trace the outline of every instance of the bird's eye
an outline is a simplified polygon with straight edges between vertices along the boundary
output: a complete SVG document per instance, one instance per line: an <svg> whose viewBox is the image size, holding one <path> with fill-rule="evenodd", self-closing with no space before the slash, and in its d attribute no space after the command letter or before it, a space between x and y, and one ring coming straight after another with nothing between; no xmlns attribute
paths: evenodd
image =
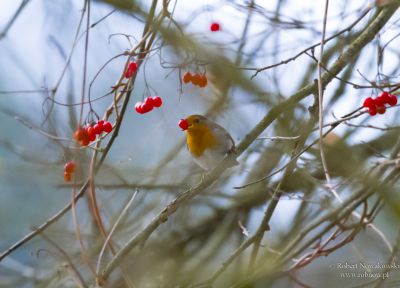
<svg viewBox="0 0 400 288"><path fill-rule="evenodd" d="M195 120L194 118L194 123L197 124L201 121L197 118Z"/></svg>

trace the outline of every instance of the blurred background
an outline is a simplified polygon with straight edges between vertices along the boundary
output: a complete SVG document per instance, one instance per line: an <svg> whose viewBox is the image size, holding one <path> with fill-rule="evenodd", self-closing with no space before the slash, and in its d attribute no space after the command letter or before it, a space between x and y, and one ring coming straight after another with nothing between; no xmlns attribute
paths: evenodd
<svg viewBox="0 0 400 288"><path fill-rule="evenodd" d="M0 7L0 250L6 252L10 246L35 229L68 204L90 175L90 162L95 149L75 146L73 132L95 117L93 111L102 118L114 100L112 88L123 76L129 53L141 40L146 30L154 37L134 80L123 79L133 89L123 119L117 119L111 108L109 122L121 121L118 136L107 151L107 155L94 179L98 206L107 231L111 229L127 203L133 201L113 233L112 239L117 251L141 230L175 198L201 181L206 173L193 162L186 148L186 135L178 126L178 120L194 113L205 115L227 129L237 144L275 107L283 107L268 126L238 158L240 165L228 170L193 199L178 207L177 211L153 232L143 247L133 249L103 283L104 287L186 287L199 283L223 287L398 287L400 268L364 267L360 264L396 263L399 242L398 149L399 114L397 106L389 107L383 115L370 116L365 108L345 122L341 117L360 108L367 97L377 97L385 90L397 95L399 84L399 15L396 1L330 1L328 8L323 63L325 73L357 38L381 13L394 12L384 27L372 33L372 41L357 51L344 68L324 89L323 120L333 131L324 138L324 151L331 180L327 185L320 154L316 89L299 98L297 92L318 80L318 67L326 1L203 1L65 0L61 1L35 0L2 1ZM76 222L70 211L34 238L0 260L0 287L88 287L96 282L96 266L100 253L102 269L113 257L110 251L101 252L104 239L96 225L87 193L75 205ZM135 110L135 104L149 96L161 96L163 106L141 116ZM181 82L186 71L207 75L208 85L203 88ZM63 165L74 158L77 168L72 182L63 182ZM255 234L261 238L226 263L234 251ZM278 197L266 231L261 233L265 212ZM149 22L153 3L159 22ZM110 132L98 145L104 149L112 137ZM272 177L240 189L236 188L261 179L277 171ZM212 23L220 24L220 31L210 31ZM292 156L300 152L300 156L287 167ZM131 60L138 61L141 54L133 54ZM218 270L226 264L227 270L217 275ZM295 99L292 105L285 106L289 99Z"/></svg>

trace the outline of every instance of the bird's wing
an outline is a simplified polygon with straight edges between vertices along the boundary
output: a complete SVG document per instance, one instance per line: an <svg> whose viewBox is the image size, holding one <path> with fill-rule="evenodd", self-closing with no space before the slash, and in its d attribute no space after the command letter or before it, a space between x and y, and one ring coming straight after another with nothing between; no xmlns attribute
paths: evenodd
<svg viewBox="0 0 400 288"><path fill-rule="evenodd" d="M235 151L236 150L235 145L235 143L232 137L222 126L218 125L218 133L222 135L223 135L222 139L226 139L226 142L221 144L227 149L224 152L227 154L229 154Z"/></svg>

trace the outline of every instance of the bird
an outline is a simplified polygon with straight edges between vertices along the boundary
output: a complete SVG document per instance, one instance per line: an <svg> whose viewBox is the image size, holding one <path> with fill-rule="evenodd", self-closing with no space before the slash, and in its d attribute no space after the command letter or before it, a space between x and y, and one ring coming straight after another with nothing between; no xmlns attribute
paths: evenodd
<svg viewBox="0 0 400 288"><path fill-rule="evenodd" d="M214 168L228 155L236 152L235 143L233 139L226 129L202 115L191 115L186 118L179 121L179 125L183 131L186 131L187 141L187 147L195 163L205 170L210 170ZM235 158L230 165L231 167L239 164Z"/></svg>

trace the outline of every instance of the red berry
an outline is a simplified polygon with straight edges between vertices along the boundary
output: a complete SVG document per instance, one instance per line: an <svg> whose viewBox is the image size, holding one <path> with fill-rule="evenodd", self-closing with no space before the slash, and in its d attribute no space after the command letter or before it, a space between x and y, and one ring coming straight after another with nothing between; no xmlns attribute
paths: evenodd
<svg viewBox="0 0 400 288"><path fill-rule="evenodd" d="M384 104L389 104L390 100L390 94L387 92L382 92L382 94L377 98L381 98Z"/></svg>
<svg viewBox="0 0 400 288"><path fill-rule="evenodd" d="M104 121L103 128L104 132L109 133L111 132L113 128L111 123L107 121L105 123Z"/></svg>
<svg viewBox="0 0 400 288"><path fill-rule="evenodd" d="M385 106L377 106L376 110L378 112L376 113L383 114L387 111L386 110Z"/></svg>
<svg viewBox="0 0 400 288"><path fill-rule="evenodd" d="M146 103L142 103L141 105L141 109L143 112L144 113L150 112L153 108L153 106L152 106L145 102Z"/></svg>
<svg viewBox="0 0 400 288"><path fill-rule="evenodd" d="M148 107L154 107L154 102L152 97L148 97L146 98L145 99L145 104L148 105L150 106Z"/></svg>
<svg viewBox="0 0 400 288"><path fill-rule="evenodd" d="M375 116L377 113L377 111L375 107L370 107L368 111L370 112L368 113L372 116Z"/></svg>
<svg viewBox="0 0 400 288"><path fill-rule="evenodd" d="M130 62L128 65L128 66L124 74L124 77L128 79L132 77L135 73L137 69L137 66L136 62Z"/></svg>
<svg viewBox="0 0 400 288"><path fill-rule="evenodd" d="M64 172L64 181L66 182L70 182L72 179L72 174L67 172Z"/></svg>
<svg viewBox="0 0 400 288"><path fill-rule="evenodd" d="M161 97L157 96L154 96L153 98L152 96L153 106L158 108L162 106L162 101Z"/></svg>
<svg viewBox="0 0 400 288"><path fill-rule="evenodd" d="M73 173L75 169L75 163L72 159L71 161L68 161L64 166L64 172L67 173Z"/></svg>
<svg viewBox="0 0 400 288"><path fill-rule="evenodd" d="M103 131L103 123L102 123L99 121L96 125L95 124L93 128L95 133L96 135L97 133L97 135L102 133Z"/></svg>
<svg viewBox="0 0 400 288"><path fill-rule="evenodd" d="M190 72L186 72L183 77L183 82L186 84L190 82L192 78L192 74Z"/></svg>
<svg viewBox="0 0 400 288"><path fill-rule="evenodd" d="M96 134L93 126L89 126L88 128L87 126L87 132L89 136L89 141L94 141L96 138Z"/></svg>
<svg viewBox="0 0 400 288"><path fill-rule="evenodd" d="M184 131L188 129L189 125L188 121L185 119L180 119L179 123L178 124L179 127Z"/></svg>
<svg viewBox="0 0 400 288"><path fill-rule="evenodd" d="M397 103L397 97L394 95L390 94L389 97L388 105L389 104L391 106L395 106Z"/></svg>
<svg viewBox="0 0 400 288"><path fill-rule="evenodd" d="M103 125L105 121L103 120L99 120L97 123L101 125Z"/></svg>
<svg viewBox="0 0 400 288"><path fill-rule="evenodd" d="M384 106L385 104L385 99L382 97L380 96L375 99L375 104L377 107Z"/></svg>
<svg viewBox="0 0 400 288"><path fill-rule="evenodd" d="M145 113L144 112L142 108L142 104L144 103L140 102L137 102L135 105L135 109L137 113L141 114Z"/></svg>
<svg viewBox="0 0 400 288"><path fill-rule="evenodd" d="M363 103L363 107L367 108L374 107L376 106L375 101L372 97L369 97L365 99Z"/></svg>
<svg viewBox="0 0 400 288"><path fill-rule="evenodd" d="M210 26L210 30L213 32L219 31L220 29L221 28L219 23L213 22Z"/></svg>
<svg viewBox="0 0 400 288"><path fill-rule="evenodd" d="M380 97L385 98L390 95L387 91L383 91L380 96Z"/></svg>

